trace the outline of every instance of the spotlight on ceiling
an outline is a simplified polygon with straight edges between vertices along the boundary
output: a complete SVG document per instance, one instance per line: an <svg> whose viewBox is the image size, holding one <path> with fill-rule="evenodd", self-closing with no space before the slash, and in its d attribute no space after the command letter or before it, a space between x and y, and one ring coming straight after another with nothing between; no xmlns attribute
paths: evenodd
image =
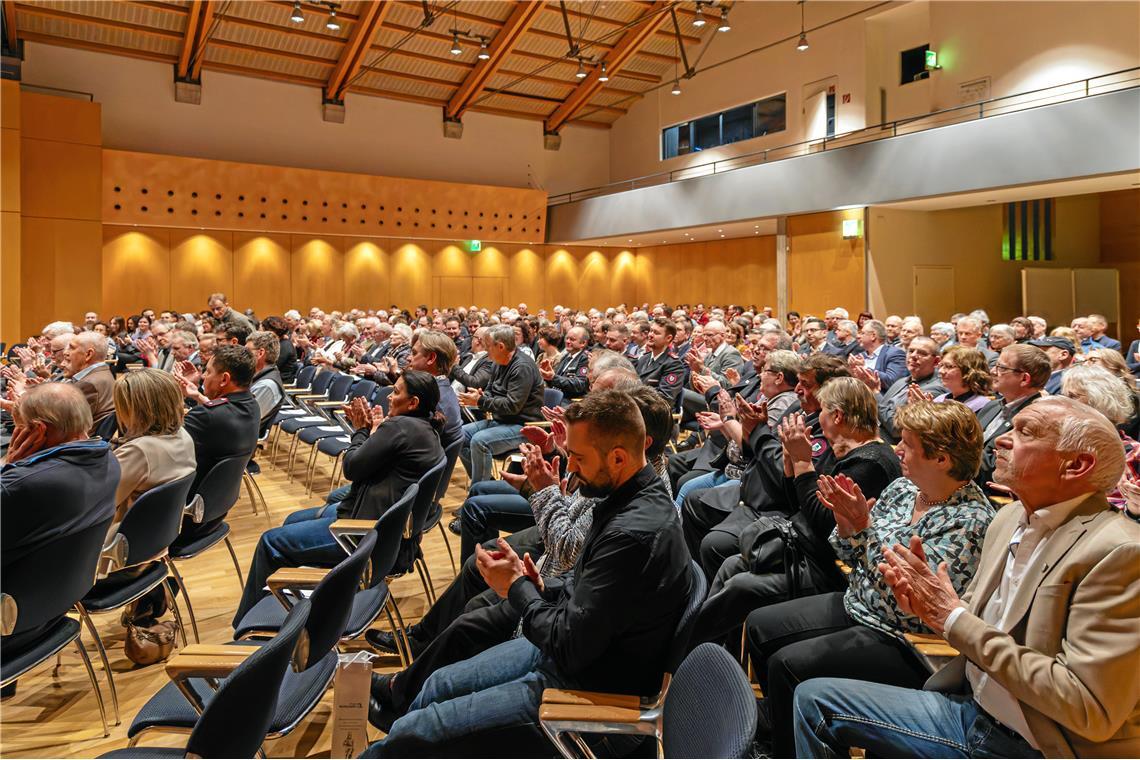
<svg viewBox="0 0 1140 760"><path fill-rule="evenodd" d="M809 44L805 33L801 33L796 47L797 51L805 51L809 48Z"/></svg>
<svg viewBox="0 0 1140 760"><path fill-rule="evenodd" d="M577 71L575 75L577 79L583 79L587 77L587 73L584 67L581 59L579 57L578 62L578 67Z"/></svg>
<svg viewBox="0 0 1140 760"><path fill-rule="evenodd" d="M304 19L301 4L299 0L294 3L292 12L290 17L290 21L298 24L303 23Z"/></svg>
<svg viewBox="0 0 1140 760"><path fill-rule="evenodd" d="M336 11L336 6L330 5L329 17L326 23L326 28L331 31L339 31L341 28L337 20Z"/></svg>
<svg viewBox="0 0 1140 760"><path fill-rule="evenodd" d="M671 94L676 96L681 94L682 92L679 84L679 80L674 80L673 86L671 90Z"/></svg>
<svg viewBox="0 0 1140 760"><path fill-rule="evenodd" d="M488 44L486 38L481 38L479 51L477 57L480 60L489 60L491 56L488 49Z"/></svg>
<svg viewBox="0 0 1140 760"><path fill-rule="evenodd" d="M463 51L460 45L458 33L453 33L452 43L449 53L455 56L461 55Z"/></svg>
<svg viewBox="0 0 1140 760"><path fill-rule="evenodd" d="M696 9L696 15L692 23L693 26L698 28L703 27L706 23L703 13L703 3L699 2L698 1Z"/></svg>
<svg viewBox="0 0 1140 760"><path fill-rule="evenodd" d="M722 5L721 11L721 15L719 24L717 28L717 32L727 32L731 30L731 26L728 17L728 8Z"/></svg>
<svg viewBox="0 0 1140 760"><path fill-rule="evenodd" d="M604 60L601 64L600 71L598 79L599 82L607 82L610 78L607 72L606 62L605 64Z"/></svg>

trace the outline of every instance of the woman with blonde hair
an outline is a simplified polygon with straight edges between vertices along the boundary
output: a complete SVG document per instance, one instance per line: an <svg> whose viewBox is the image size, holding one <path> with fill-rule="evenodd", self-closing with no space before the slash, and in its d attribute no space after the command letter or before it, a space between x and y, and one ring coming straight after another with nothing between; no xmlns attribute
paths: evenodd
<svg viewBox="0 0 1140 760"><path fill-rule="evenodd" d="M960 345L955 345L946 349L942 354L939 365L940 379L947 392L932 399L936 402L959 401L976 414L990 401L989 395L992 383L992 378L985 355L975 349Z"/></svg>

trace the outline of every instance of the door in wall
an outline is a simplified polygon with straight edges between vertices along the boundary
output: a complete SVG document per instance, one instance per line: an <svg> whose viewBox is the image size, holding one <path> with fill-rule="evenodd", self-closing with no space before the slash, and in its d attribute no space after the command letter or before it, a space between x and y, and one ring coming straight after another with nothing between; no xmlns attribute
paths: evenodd
<svg viewBox="0 0 1140 760"><path fill-rule="evenodd" d="M468 307L473 304L473 292L472 277L445 276L436 277L437 297L435 303L442 307L457 308L461 306Z"/></svg>
<svg viewBox="0 0 1140 760"><path fill-rule="evenodd" d="M472 282L472 303L490 310L497 309L501 306L506 304L505 298L506 294L506 284L507 278L497 277L473 277Z"/></svg>
<svg viewBox="0 0 1140 760"><path fill-rule="evenodd" d="M928 332L933 323L946 320L956 311L955 274L953 267L943 266L914 266L913 271L913 313L919 316Z"/></svg>

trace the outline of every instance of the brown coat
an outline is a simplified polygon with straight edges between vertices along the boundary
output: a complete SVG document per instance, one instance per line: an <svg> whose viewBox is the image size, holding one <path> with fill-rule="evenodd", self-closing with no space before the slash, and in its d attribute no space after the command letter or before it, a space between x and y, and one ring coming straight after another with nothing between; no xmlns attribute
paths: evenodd
<svg viewBox="0 0 1140 760"><path fill-rule="evenodd" d="M963 597L968 611L958 617L946 639L962 653L930 678L925 688L949 692L969 692L964 668L967 658L1008 690L1018 700L1037 745L1046 757L1140 757L1140 525L1110 507L1103 493L1089 496L1053 534L1025 573L1025 581L1012 598L1010 619L1016 621L1008 634L985 623L979 615L1003 576L1009 542L1023 510L1021 502L1013 502L1000 510L987 531L978 571Z"/></svg>
<svg viewBox="0 0 1140 760"><path fill-rule="evenodd" d="M83 392L86 399L91 408L94 426L111 414L114 410L113 392L114 376L106 363L100 362L94 369L76 383L77 387Z"/></svg>

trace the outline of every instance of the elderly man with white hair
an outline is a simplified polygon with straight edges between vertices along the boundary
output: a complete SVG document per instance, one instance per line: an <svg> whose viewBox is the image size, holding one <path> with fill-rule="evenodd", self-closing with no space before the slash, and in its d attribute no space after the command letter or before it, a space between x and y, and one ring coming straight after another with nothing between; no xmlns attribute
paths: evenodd
<svg viewBox="0 0 1140 760"><path fill-rule="evenodd" d="M75 384L83 394L91 410L94 429L115 411L113 395L114 378L110 369L105 360L107 349L107 337L94 332L83 332L72 336L63 368L65 381Z"/></svg>
<svg viewBox="0 0 1140 760"><path fill-rule="evenodd" d="M928 757L1140 757L1140 648L1137 644L1137 622L1140 618L1140 524L1109 506L1105 493L1117 483L1126 464L1123 448L1113 424L1101 413L1073 399L1051 396L1016 413L1012 430L1000 437L996 478L1019 497L1000 510L987 531L975 579L960 599L952 587L944 563L932 569L919 539L886 548L880 569L905 613L914 615L961 653L917 690L839 679L810 679L797 687L794 708L796 755L805 758L846 756L849 747L862 747L869 756Z"/></svg>

